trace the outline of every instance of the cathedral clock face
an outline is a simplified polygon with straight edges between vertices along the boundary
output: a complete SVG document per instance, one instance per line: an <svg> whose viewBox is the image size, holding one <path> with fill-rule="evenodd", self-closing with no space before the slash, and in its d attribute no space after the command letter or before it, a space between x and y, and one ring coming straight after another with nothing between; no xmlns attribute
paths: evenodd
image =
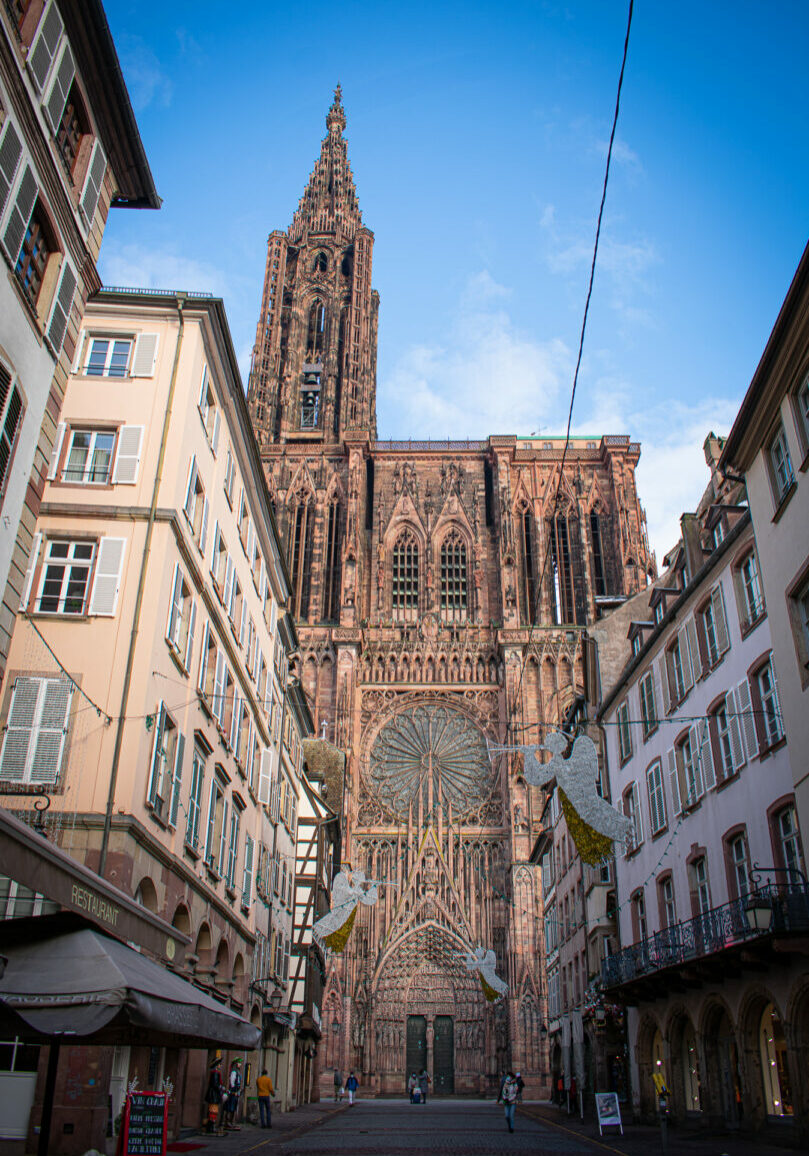
<svg viewBox="0 0 809 1156"><path fill-rule="evenodd" d="M460 816L482 803L489 794L492 784L492 770L484 736L464 714L446 705L424 704L402 710L383 726L374 742L370 757L370 776L380 802L399 816L406 819L411 803L415 817L421 796L424 816L440 805L451 804L454 815Z"/></svg>

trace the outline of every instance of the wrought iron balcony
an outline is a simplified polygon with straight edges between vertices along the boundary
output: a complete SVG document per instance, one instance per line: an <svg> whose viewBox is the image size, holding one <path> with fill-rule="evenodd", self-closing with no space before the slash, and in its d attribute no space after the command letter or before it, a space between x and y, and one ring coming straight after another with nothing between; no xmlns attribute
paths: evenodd
<svg viewBox="0 0 809 1156"><path fill-rule="evenodd" d="M786 886L766 886L758 888L753 894L718 907L692 919L662 930L606 959L602 964L602 978L605 989L633 985L639 994L646 979L653 979L658 992L661 972L671 969L671 981L676 984L678 976L686 984L700 975L693 965L703 965L714 959L725 970L734 956L742 958L742 950L757 944L767 948L776 940L809 931L809 888L798 884ZM750 917L768 909L773 913L764 921ZM709 978L703 966L702 978Z"/></svg>

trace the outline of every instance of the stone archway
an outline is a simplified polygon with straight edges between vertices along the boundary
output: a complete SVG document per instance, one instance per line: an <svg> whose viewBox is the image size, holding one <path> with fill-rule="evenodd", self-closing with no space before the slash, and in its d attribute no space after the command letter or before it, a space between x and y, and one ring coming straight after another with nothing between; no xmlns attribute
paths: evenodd
<svg viewBox="0 0 809 1156"><path fill-rule="evenodd" d="M787 1039L789 1046L789 1058L793 1087L795 1091L795 1118L801 1130L800 1135L805 1141L809 1135L809 1086L806 1079L806 1074L809 1070L809 977L805 976L795 984L787 1006Z"/></svg>
<svg viewBox="0 0 809 1156"><path fill-rule="evenodd" d="M408 1033L420 1033L425 1064L439 1092L479 1092L494 1084L495 1072L481 1073L481 1056L490 1052L486 1045L494 1030L493 1017L476 977L468 972L461 958L462 944L449 931L435 923L425 923L408 933L387 952L371 998L373 1023L371 1069L379 1074L380 1090L402 1092L407 1080L406 1066L408 1054L415 1057L417 1049L413 1039L408 1053Z"/></svg>
<svg viewBox="0 0 809 1156"><path fill-rule="evenodd" d="M703 1089L704 1109L712 1122L734 1130L740 1126L744 1113L741 1076L740 1053L736 1032L727 1007L722 1000L711 999L703 1013L700 1035L702 1047L704 1074Z"/></svg>
<svg viewBox="0 0 809 1156"><path fill-rule="evenodd" d="M645 1014L640 1022L636 1038L636 1059L638 1070L638 1083L639 1109L642 1119L653 1119L657 1112L657 1101L653 1077L658 1071L668 1083L668 1075L665 1064L663 1036L657 1021L651 1014Z"/></svg>
<svg viewBox="0 0 809 1156"><path fill-rule="evenodd" d="M768 1116L762 1059L761 1036L762 1022L765 1010L771 1007L777 1009L770 992L766 988L757 986L746 994L740 1011L738 1023L738 1037L742 1053L742 1076L744 1083L746 1122L754 1128L758 1128L765 1124Z"/></svg>
<svg viewBox="0 0 809 1156"><path fill-rule="evenodd" d="M666 1039L668 1046L668 1085L671 1095L671 1103L674 1114L682 1119L702 1111L702 1074L700 1070L698 1043L694 1025L688 1012L680 1008L670 1017L666 1032Z"/></svg>

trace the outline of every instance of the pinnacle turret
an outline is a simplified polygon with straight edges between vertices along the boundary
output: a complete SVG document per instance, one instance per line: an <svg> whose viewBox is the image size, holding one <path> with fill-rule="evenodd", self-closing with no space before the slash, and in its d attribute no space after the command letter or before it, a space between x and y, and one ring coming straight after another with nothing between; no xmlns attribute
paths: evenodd
<svg viewBox="0 0 809 1156"><path fill-rule="evenodd" d="M350 165L348 161L346 143L342 135L347 123L342 101L342 90L338 82L326 119L328 134L322 142L320 156L316 162L289 231L290 241L299 242L307 233L339 235L338 243L352 239L363 222Z"/></svg>

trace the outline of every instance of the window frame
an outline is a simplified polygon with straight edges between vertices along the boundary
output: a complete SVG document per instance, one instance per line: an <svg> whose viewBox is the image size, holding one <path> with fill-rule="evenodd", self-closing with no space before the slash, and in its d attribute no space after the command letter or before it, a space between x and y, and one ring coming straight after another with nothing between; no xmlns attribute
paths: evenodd
<svg viewBox="0 0 809 1156"><path fill-rule="evenodd" d="M628 700L625 699L616 709L616 718L618 738L618 748L620 765L624 765L632 757L633 749Z"/></svg>
<svg viewBox="0 0 809 1156"><path fill-rule="evenodd" d="M131 377L132 360L136 343L135 335L129 334L124 335L115 333L95 334L88 331L84 340L81 358L81 372L83 376L93 378L111 378L117 380L124 380ZM108 347L99 365L99 371L95 372L91 367L94 347L97 343L106 344ZM113 367L113 361L116 355L116 346L127 345L126 357L122 371L118 371L120 366Z"/></svg>
<svg viewBox="0 0 809 1156"><path fill-rule="evenodd" d="M779 419L766 444L766 458L776 512L781 508L788 498L795 485L795 475L789 445L783 420ZM776 450L780 450L780 455L776 455Z"/></svg>
<svg viewBox="0 0 809 1156"><path fill-rule="evenodd" d="M638 690L641 714L643 739L645 743L658 730L659 720L656 701L654 671L652 666L638 681ZM651 712L649 712L649 700L651 696Z"/></svg>
<svg viewBox="0 0 809 1156"><path fill-rule="evenodd" d="M76 684L71 679L19 674L9 688L7 713L4 722L2 747L0 745L0 781L57 788L65 772L65 757L72 728L72 702ZM58 734L62 732L52 774L44 776L35 772L42 734ZM53 684L57 684L66 695L62 726L43 726L47 708L49 688ZM28 731L22 769L19 776L13 776L3 773L7 756L14 757L15 733ZM24 718L18 721L15 717L18 711L25 711L26 705L23 699L25 684L37 684L29 726ZM43 746L42 754L48 756L49 746ZM17 746L17 759L21 749Z"/></svg>
<svg viewBox="0 0 809 1156"><path fill-rule="evenodd" d="M650 832L653 838L668 830L668 819L664 772L661 758L657 758L646 768L646 780L650 819ZM656 771L657 778L654 787L652 781Z"/></svg>
<svg viewBox="0 0 809 1156"><path fill-rule="evenodd" d="M64 432L70 436L65 438L66 445L58 473L58 480L63 484L98 488L111 486L118 447L119 428L99 428L86 425L76 426L70 425ZM112 437L112 442L109 452L106 475L100 479L87 476L90 472L95 473L95 468L88 470L88 463L92 463L97 451L97 441L98 437ZM76 435L89 436L90 441L85 458L85 466L80 477L68 476Z"/></svg>
<svg viewBox="0 0 809 1156"><path fill-rule="evenodd" d="M32 612L38 615L52 615L72 620L88 618L99 551L99 543L96 539L55 536L45 539L43 556L38 565L36 588L32 604ZM69 595L74 563L77 568L86 570L80 607L76 612L57 608L76 595ZM56 609L42 607L43 598L53 599L54 595L44 593L46 582L58 580L48 576L51 565L55 569L63 568L65 572L61 579ZM65 559L49 556L55 546L67 545L69 552ZM91 552L89 559L73 557L74 550L89 548Z"/></svg>

